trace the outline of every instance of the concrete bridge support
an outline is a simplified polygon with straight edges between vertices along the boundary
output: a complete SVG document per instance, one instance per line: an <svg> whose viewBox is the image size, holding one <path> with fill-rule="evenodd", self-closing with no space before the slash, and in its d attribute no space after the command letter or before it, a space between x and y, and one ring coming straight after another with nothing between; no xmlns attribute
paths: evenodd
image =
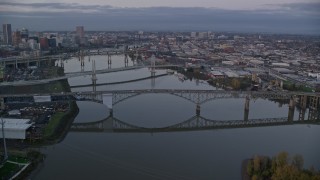
<svg viewBox="0 0 320 180"><path fill-rule="evenodd" d="M319 103L319 97L310 97L309 112L308 116L308 120L314 121L319 120L319 108L318 110L319 106L318 107Z"/></svg>
<svg viewBox="0 0 320 180"><path fill-rule="evenodd" d="M155 88L155 84L156 84L155 80L155 76L151 76L151 87L152 89Z"/></svg>
<svg viewBox="0 0 320 180"><path fill-rule="evenodd" d="M201 108L199 103L197 103L196 108L196 115L199 116L200 116L200 114Z"/></svg>
<svg viewBox="0 0 320 180"><path fill-rule="evenodd" d="M305 114L307 105L307 101L308 97L305 95L301 96L300 95L300 100L299 105L300 105L299 120L301 121L305 120Z"/></svg>
<svg viewBox="0 0 320 180"><path fill-rule="evenodd" d="M250 98L247 96L245 100L244 115L244 121L247 121L249 116L249 110L250 102Z"/></svg>
<svg viewBox="0 0 320 180"><path fill-rule="evenodd" d="M60 59L60 67L63 68L64 68L64 63L63 59Z"/></svg>
<svg viewBox="0 0 320 180"><path fill-rule="evenodd" d="M128 65L128 61L129 63L128 59L128 55L126 54L125 53L124 64L125 62L125 67L129 66Z"/></svg>
<svg viewBox="0 0 320 180"><path fill-rule="evenodd" d="M288 120L290 122L292 122L294 118L295 105L295 101L293 96L290 100L289 105Z"/></svg>
<svg viewBox="0 0 320 180"><path fill-rule="evenodd" d="M111 55L109 53L107 54L108 60L107 59L108 69L112 68L111 67L112 62L111 57Z"/></svg>
<svg viewBox="0 0 320 180"><path fill-rule="evenodd" d="M80 58L80 62L82 68L83 67L85 66L84 60L84 56L81 55L79 58Z"/></svg>
<svg viewBox="0 0 320 180"><path fill-rule="evenodd" d="M109 112L109 116L112 117L113 117L113 109L110 109Z"/></svg>
<svg viewBox="0 0 320 180"><path fill-rule="evenodd" d="M95 60L93 60L92 63L92 78L93 92L96 92L96 80L97 82L96 71Z"/></svg>

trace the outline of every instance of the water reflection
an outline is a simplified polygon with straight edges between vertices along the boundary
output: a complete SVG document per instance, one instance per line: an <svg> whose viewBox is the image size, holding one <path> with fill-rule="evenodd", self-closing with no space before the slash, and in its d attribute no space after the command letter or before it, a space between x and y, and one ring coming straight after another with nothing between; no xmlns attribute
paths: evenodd
<svg viewBox="0 0 320 180"><path fill-rule="evenodd" d="M111 56L111 59L112 63L108 65L108 56L106 55L97 55L93 56L84 56L82 61L81 57L72 57L71 59L65 60L63 65L65 74L66 73L75 72L87 71L91 71L92 69L92 62L93 58L96 62L96 70L108 69L109 68L117 68L129 66L133 66L133 61L129 59L126 64L125 55L115 55ZM55 63L57 66L61 66L61 63L58 59Z"/></svg>
<svg viewBox="0 0 320 180"><path fill-rule="evenodd" d="M320 125L288 125L284 126L232 129L221 129L185 132L155 133L101 133L69 132L64 141L59 144L42 149L47 156L43 167L34 179L144 179L148 180L153 179L240 179L241 161L256 154L272 156L281 151L286 151L292 154L300 154L304 156L305 165L308 169L311 165L320 169L320 146L318 138L320 134ZM182 98L166 94L146 94L130 98L114 106L114 116L125 122L146 127L161 127L176 124L188 119L196 114L196 105ZM217 99L202 104L200 114L206 118L219 120L242 119L244 115L244 109L245 99ZM261 99L250 102L249 119L273 117L286 117L288 113L288 104L280 107L278 103ZM108 110L104 105L90 102L77 102L80 112L76 118L74 123L91 122L98 121L108 116ZM194 81L180 81L174 76L164 76L155 79L155 88L164 89L216 89L205 82L198 84ZM97 86L97 90L136 89L152 89L151 79L138 82L105 86ZM114 73L109 80L124 80L131 76ZM86 88L72 88L72 91L91 91L92 87ZM80 78L76 80L68 80L72 84L85 83ZM108 73L100 78L109 78ZM295 120L299 114L296 109Z"/></svg>

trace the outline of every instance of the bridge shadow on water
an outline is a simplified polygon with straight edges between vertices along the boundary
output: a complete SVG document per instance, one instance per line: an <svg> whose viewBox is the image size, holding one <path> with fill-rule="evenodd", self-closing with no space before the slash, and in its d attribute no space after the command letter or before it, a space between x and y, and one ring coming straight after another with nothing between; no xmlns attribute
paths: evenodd
<svg viewBox="0 0 320 180"><path fill-rule="evenodd" d="M155 75L154 77L150 76L142 78L135 79L131 80L122 81L118 82L114 82L104 83L95 84L95 86L113 85L118 84L124 84L134 82L141 81L149 79L154 78L165 76L168 74L161 74L159 75ZM87 87L91 87L94 85L92 84L85 84L83 85L78 85L70 86L70 88L78 88Z"/></svg>

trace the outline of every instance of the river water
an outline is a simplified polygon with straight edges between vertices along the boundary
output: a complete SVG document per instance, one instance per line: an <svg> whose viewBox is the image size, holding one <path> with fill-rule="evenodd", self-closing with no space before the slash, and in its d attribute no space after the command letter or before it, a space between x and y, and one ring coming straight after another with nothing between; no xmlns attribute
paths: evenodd
<svg viewBox="0 0 320 180"><path fill-rule="evenodd" d="M291 155L298 154L304 155L305 167L308 168L312 165L320 169L320 145L319 141L320 133L320 126L314 125L288 125L282 126L230 129L222 129L182 132L154 133L119 133L105 132L101 133L85 132L69 132L65 139L59 144L42 148L42 152L47 155L44 163L34 179L140 179L192 179L196 180L207 179L241 179L241 164L244 159L257 155L267 155L272 156L281 151L288 151ZM145 94L128 99L114 106L113 112L115 117L124 122L144 127L162 127L172 125L186 120L195 115L196 111L196 105L184 99L167 94ZM193 80L180 81L176 75L169 75L156 78L154 85L150 79L129 83L104 86L98 86L97 90L167 88L178 89L216 89L204 82ZM210 101L201 105L201 115L206 118L218 120L243 120L244 99L219 99ZM249 119L284 117L288 116L288 105L281 106L277 103L267 100L257 99L250 102ZM109 110L103 105L91 102L77 102L80 111L74 122L92 122L100 120L108 116ZM101 75L101 80L112 76L109 81L124 81L125 77L131 79L142 74L149 76L149 72L142 69L134 73L123 72ZM69 79L69 83L75 85L85 83L78 79ZM73 88L72 91L83 91L92 90L92 86L83 88ZM295 120L299 112L295 111Z"/></svg>

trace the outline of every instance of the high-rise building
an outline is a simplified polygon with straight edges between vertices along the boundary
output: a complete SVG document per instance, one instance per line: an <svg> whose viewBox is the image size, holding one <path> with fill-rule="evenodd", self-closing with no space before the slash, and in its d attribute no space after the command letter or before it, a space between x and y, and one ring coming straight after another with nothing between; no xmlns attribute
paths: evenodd
<svg viewBox="0 0 320 180"><path fill-rule="evenodd" d="M12 37L11 24L3 24L3 31L4 43L10 45L12 44Z"/></svg>
<svg viewBox="0 0 320 180"><path fill-rule="evenodd" d="M40 38L39 42L40 40L40 49L43 50L47 50L49 48L48 39L49 38L44 37Z"/></svg>
<svg viewBox="0 0 320 180"><path fill-rule="evenodd" d="M76 27L76 31L75 42L76 44L81 46L86 44L86 39L84 35L84 27L82 26L78 26Z"/></svg>
<svg viewBox="0 0 320 180"><path fill-rule="evenodd" d="M77 26L76 29L76 34L79 38L83 38L84 36L84 27L82 26Z"/></svg>
<svg viewBox="0 0 320 180"><path fill-rule="evenodd" d="M13 45L18 46L21 41L21 34L19 30L15 30L17 31L13 32Z"/></svg>

